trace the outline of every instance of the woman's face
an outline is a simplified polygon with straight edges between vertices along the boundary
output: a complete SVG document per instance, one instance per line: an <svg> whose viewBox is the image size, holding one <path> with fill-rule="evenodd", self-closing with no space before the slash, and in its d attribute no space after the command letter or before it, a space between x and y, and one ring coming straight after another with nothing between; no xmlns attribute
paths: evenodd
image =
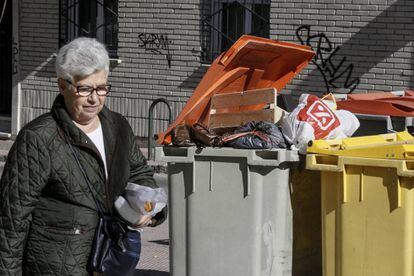
<svg viewBox="0 0 414 276"><path fill-rule="evenodd" d="M64 79L58 79L60 92L63 95L66 107L73 121L82 125L87 125L93 123L96 117L103 107L107 96L99 96L95 90L88 96L81 96L77 94L77 87L82 86L87 86L95 88L99 86L107 85L107 77L105 71L101 70L94 73L86 77L80 78L75 78L71 86Z"/></svg>

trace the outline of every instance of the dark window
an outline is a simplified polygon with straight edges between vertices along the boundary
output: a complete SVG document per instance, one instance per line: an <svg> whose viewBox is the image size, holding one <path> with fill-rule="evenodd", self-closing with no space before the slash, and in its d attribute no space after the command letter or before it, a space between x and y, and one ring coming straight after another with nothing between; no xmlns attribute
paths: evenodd
<svg viewBox="0 0 414 276"><path fill-rule="evenodd" d="M11 114L12 100L12 74L18 73L15 67L15 57L18 53L17 45L13 39L12 30L13 19L12 16L12 1L3 1L0 5L0 75L0 116L5 114L8 118ZM2 125L2 121L0 118L0 131L11 131L8 129L1 129Z"/></svg>
<svg viewBox="0 0 414 276"><path fill-rule="evenodd" d="M75 38L83 36L90 37L94 37L106 45L111 57L117 57L117 45L118 23L118 17L117 13L118 9L118 1L102 0L60 0L60 26L59 42L61 46Z"/></svg>
<svg viewBox="0 0 414 276"><path fill-rule="evenodd" d="M230 1L208 0L211 5L203 5L203 10L205 15L202 20L202 62L209 63L224 51L228 49L238 38L244 34L248 34L268 38L269 34L270 4L270 0L250 0Z"/></svg>

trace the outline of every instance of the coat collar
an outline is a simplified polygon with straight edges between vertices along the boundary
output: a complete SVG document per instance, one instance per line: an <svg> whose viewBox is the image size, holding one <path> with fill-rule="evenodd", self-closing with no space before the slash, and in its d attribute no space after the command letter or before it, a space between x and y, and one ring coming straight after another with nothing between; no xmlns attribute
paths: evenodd
<svg viewBox="0 0 414 276"><path fill-rule="evenodd" d="M66 107L64 102L64 98L60 93L55 99L51 111L52 115L59 126L69 138L72 143L80 144L84 143L89 139L85 133L74 124ZM102 110L98 115L100 119L104 133L105 133L105 137L115 138L115 134L113 130L116 125L110 115L110 111L105 105ZM109 147L113 146L113 142L108 144ZM110 139L108 140L112 141L115 139Z"/></svg>

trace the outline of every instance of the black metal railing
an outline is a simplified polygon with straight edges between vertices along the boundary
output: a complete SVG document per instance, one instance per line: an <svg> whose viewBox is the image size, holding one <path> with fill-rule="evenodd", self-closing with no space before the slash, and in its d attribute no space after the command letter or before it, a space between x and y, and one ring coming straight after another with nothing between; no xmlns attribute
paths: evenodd
<svg viewBox="0 0 414 276"><path fill-rule="evenodd" d="M203 63L210 63L219 55L230 47L238 38L244 34L248 34L268 38L270 30L270 0L217 0L219 1L212 0L209 5L205 5L203 9L205 16L201 19L202 27L202 54L201 59Z"/></svg>
<svg viewBox="0 0 414 276"><path fill-rule="evenodd" d="M61 46L77 37L85 36L88 37L93 37L105 44L111 57L117 57L118 33L118 0L92 0L88 1L84 0L59 0L59 44Z"/></svg>

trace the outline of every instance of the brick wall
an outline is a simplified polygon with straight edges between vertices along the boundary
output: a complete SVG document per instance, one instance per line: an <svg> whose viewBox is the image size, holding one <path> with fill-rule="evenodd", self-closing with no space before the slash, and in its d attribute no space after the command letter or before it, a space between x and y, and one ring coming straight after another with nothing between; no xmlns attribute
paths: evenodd
<svg viewBox="0 0 414 276"><path fill-rule="evenodd" d="M168 0L138 1L127 0L119 2L119 49L118 53L122 63L115 67L111 75L111 81L117 88L110 98L109 107L126 115L138 136L146 136L148 111L150 105L153 100L159 98L165 98L171 103L174 119L178 114L198 83L206 68L200 64L200 6L199 0L192 0L172 1ZM162 103L155 111L155 118L168 118L167 108ZM168 124L165 120L156 120L155 130L161 130L166 128ZM129 106L127 110L122 109Z"/></svg>
<svg viewBox="0 0 414 276"><path fill-rule="evenodd" d="M413 86L412 58L414 30L413 18L414 2L410 0L354 0L350 1L340 0L272 0L271 5L271 38L299 43L310 44L319 54L307 68L287 86L284 92L296 95L306 92L324 93L328 90L332 92L391 90L398 90ZM149 1L119 0L119 40L118 57L121 63L112 62L110 80L114 88L107 104L110 108L127 116L137 136L147 136L148 109L153 100L162 97L171 102L175 119L208 67L201 64L200 18L208 14L211 0L155 0ZM20 6L20 50L22 94L22 124L26 123L38 115L48 110L57 92L54 68L54 55L58 47L58 0L22 0ZM156 110L156 132L166 128L167 108L160 104Z"/></svg>
<svg viewBox="0 0 414 276"><path fill-rule="evenodd" d="M413 47L414 29L413 20L414 2L407 0L354 0L350 1L340 0L294 0L290 1L272 1L271 8L271 38L281 40L309 44L319 54L308 68L287 87L286 91L296 95L306 92L348 92L352 90L356 92L400 90L413 86ZM318 48L318 40L321 42Z"/></svg>
<svg viewBox="0 0 414 276"><path fill-rule="evenodd" d="M184 0L179 3L173 3L169 0L148 1L119 1L119 29L118 60L111 61L110 81L113 86L113 91L107 101L107 107L126 116L130 122L137 136L146 136L148 125L147 120L149 107L154 99L165 98L171 103L174 118L176 117L208 67L201 65L200 60L200 13L198 0ZM23 0L21 4L20 17L20 26L22 102L22 121L23 125L39 115L48 111L57 93L56 79L54 70L55 54L58 48L58 1L45 1ZM161 131L167 127L168 112L165 105L161 104L155 108L155 132Z"/></svg>

